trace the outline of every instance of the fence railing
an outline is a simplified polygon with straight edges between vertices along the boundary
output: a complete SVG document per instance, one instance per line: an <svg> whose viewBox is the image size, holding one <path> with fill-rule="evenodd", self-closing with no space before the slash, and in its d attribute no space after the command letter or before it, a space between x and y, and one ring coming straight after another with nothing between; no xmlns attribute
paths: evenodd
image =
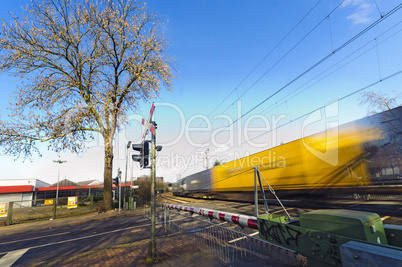
<svg viewBox="0 0 402 267"><path fill-rule="evenodd" d="M7 203L6 213L6 217L0 217L0 225L7 225L25 222L41 220L51 220L53 219L79 215L102 210L103 196L77 196L76 207L73 208L69 207L69 197L62 197L57 199L40 199L21 201L15 201ZM149 201L137 200L131 197L127 202L122 202L122 209L131 210L145 208L149 207ZM115 201L114 206L118 208L118 202Z"/></svg>
<svg viewBox="0 0 402 267"><path fill-rule="evenodd" d="M157 223L162 224L168 232L187 236L185 237L192 240L196 246L213 254L224 263L230 266L305 266L307 261L305 257L296 252L266 241L266 240L244 233L242 229L229 223L216 220L211 221L207 218L195 215L191 216L186 213L174 210L160 209L157 213ZM146 213L147 217L150 214Z"/></svg>
<svg viewBox="0 0 402 267"><path fill-rule="evenodd" d="M94 200L93 196L79 196L77 198L76 205L73 206L68 204L68 197L58 198L57 202L56 204L56 199L47 199L20 201L16 201L8 203L8 209L6 221L7 225L29 221L40 220L53 219L83 214L96 211L101 203Z"/></svg>

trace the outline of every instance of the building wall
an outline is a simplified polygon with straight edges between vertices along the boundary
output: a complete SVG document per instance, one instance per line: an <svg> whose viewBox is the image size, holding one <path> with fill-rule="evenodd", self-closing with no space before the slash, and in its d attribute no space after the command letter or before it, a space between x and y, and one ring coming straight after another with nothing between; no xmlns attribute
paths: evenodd
<svg viewBox="0 0 402 267"><path fill-rule="evenodd" d="M20 201L23 199L23 193L8 193L6 194L0 194L0 203L6 203Z"/></svg>
<svg viewBox="0 0 402 267"><path fill-rule="evenodd" d="M34 197L34 191L28 192L17 192L11 193L0 193L0 203L4 203L15 202L14 208L18 208L22 206L27 207L32 207L32 201ZM0 187L6 187L21 186L28 185L32 186L32 190L35 190L35 188L46 187L50 184L44 182L37 179L9 179L5 180L0 180Z"/></svg>
<svg viewBox="0 0 402 267"><path fill-rule="evenodd" d="M46 183L37 179L9 179L7 180L0 180L0 203L4 203L15 202L14 208L18 208L22 206L27 207L31 207L32 205L36 205L36 201L51 198L56 198L57 186L51 187ZM87 185L79 186L66 186L68 187L59 186L58 198L73 196L102 195L103 195L103 186L96 186L102 184L97 180L92 180L90 181L92 188L88 188Z"/></svg>

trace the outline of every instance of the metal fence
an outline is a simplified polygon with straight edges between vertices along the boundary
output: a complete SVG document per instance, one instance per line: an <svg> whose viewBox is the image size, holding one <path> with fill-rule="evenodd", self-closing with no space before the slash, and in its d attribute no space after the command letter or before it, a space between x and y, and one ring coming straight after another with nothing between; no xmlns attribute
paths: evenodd
<svg viewBox="0 0 402 267"><path fill-rule="evenodd" d="M92 196L79 196L77 199L76 207L72 208L68 206L68 197L58 198L57 204L55 199L42 200L38 200L20 201L10 202L8 206L8 213L6 218L2 220L6 220L6 224L12 224L30 221L42 220L59 218L66 217L74 215L78 215L95 211L98 209L100 203L95 201Z"/></svg>
<svg viewBox="0 0 402 267"><path fill-rule="evenodd" d="M211 221L207 218L195 215L191 217L189 214L173 210L161 210L158 211L156 218L158 223L163 225L168 232L181 234L192 240L198 247L211 253L228 266L305 266L307 263L306 258L294 251L284 248L260 238L246 234L240 227L236 229L234 225L216 220ZM146 216L150 215L146 212Z"/></svg>

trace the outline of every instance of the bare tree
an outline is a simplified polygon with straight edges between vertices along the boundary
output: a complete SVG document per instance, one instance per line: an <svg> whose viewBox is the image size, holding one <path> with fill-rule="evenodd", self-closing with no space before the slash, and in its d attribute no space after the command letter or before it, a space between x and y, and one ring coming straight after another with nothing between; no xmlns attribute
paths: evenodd
<svg viewBox="0 0 402 267"><path fill-rule="evenodd" d="M99 133L104 139L104 201L106 210L111 209L112 187L113 140L117 131L125 125L128 112L135 112L139 100L145 100L157 96L162 85L170 90L173 76L172 59L164 53L168 44L160 29L162 23L156 15L147 11L145 5L134 0L44 0L40 2L34 0L27 6L23 17L12 16L12 22L8 23L3 20L0 36L0 73L9 73L21 78L19 89L16 93L17 103L12 108L9 118L0 120L0 143L5 153L17 156L31 157L32 152L38 152L37 142L49 142L49 148L58 152L68 150L75 152L84 151L87 138L93 138L93 133Z"/></svg>
<svg viewBox="0 0 402 267"><path fill-rule="evenodd" d="M393 134L400 135L402 132L400 128L401 120L400 116L394 113L394 108L401 106L397 99L401 99L402 93L396 93L395 97L390 97L384 94L371 91L367 92L364 92L360 101L360 105L368 104L368 115L380 113L382 114L382 124L383 122L382 130L388 133L390 139L394 139Z"/></svg>
<svg viewBox="0 0 402 267"><path fill-rule="evenodd" d="M219 166L222 165L222 161L220 161L217 159L216 159L213 165L213 167Z"/></svg>
<svg viewBox="0 0 402 267"><path fill-rule="evenodd" d="M360 97L360 105L368 104L368 109L369 115L376 114L376 113L385 111L390 110L398 105L397 100L401 97L401 93L398 94L394 97L389 97L383 94L374 92L373 91L363 92L361 99Z"/></svg>

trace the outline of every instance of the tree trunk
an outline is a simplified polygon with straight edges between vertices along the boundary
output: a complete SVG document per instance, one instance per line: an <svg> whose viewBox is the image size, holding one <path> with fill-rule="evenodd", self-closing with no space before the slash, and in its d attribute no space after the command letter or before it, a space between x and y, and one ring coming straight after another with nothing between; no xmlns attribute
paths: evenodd
<svg viewBox="0 0 402 267"><path fill-rule="evenodd" d="M113 147L112 143L107 140L107 138L105 138L105 148L104 169L104 207L105 211L113 209L112 208L112 182L113 160Z"/></svg>

